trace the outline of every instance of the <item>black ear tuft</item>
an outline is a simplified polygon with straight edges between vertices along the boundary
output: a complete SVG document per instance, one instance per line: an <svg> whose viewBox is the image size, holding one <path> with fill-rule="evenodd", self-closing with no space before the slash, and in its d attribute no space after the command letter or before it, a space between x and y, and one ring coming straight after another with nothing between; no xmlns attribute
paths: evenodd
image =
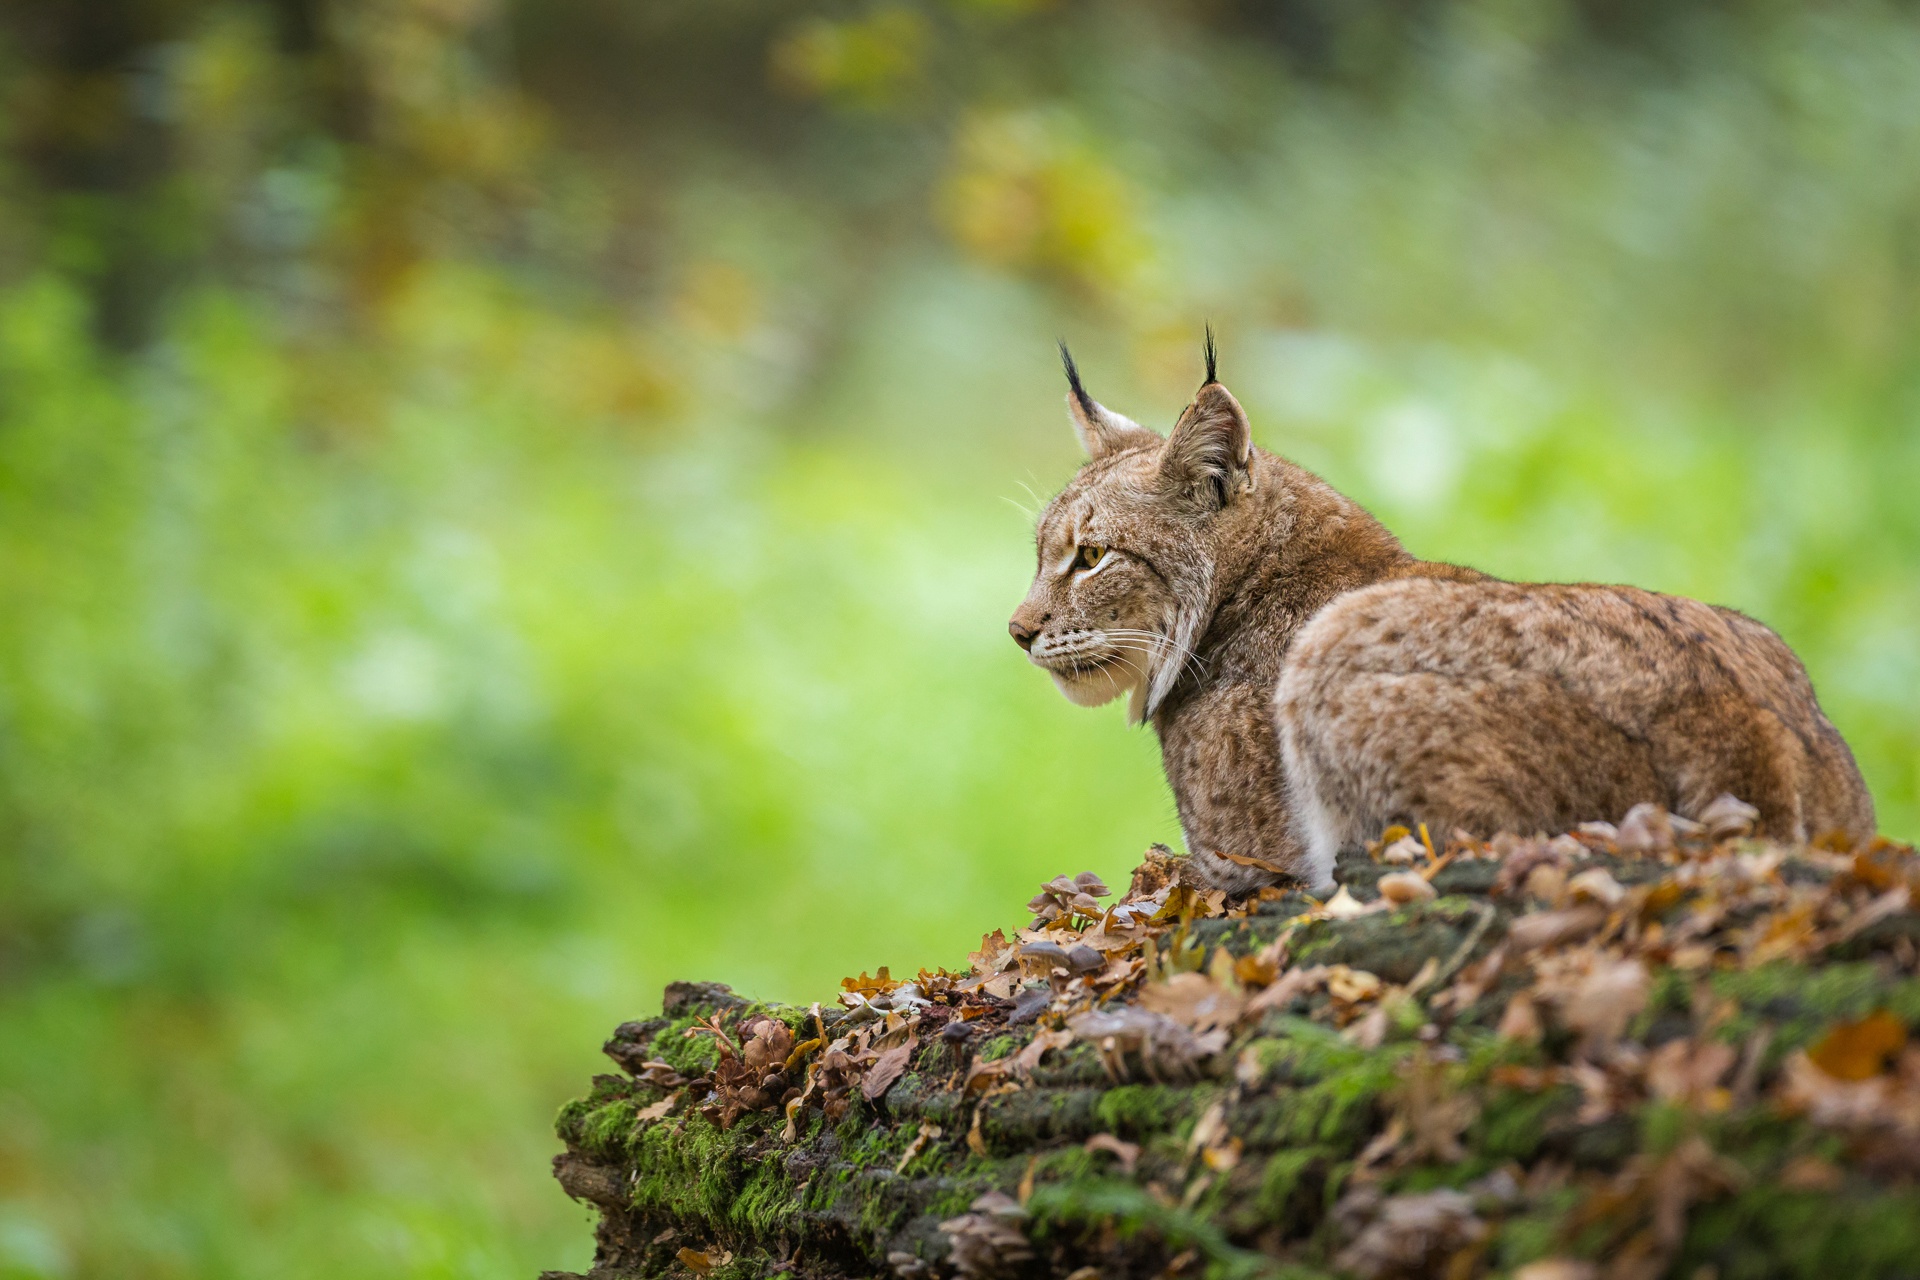
<svg viewBox="0 0 1920 1280"><path fill-rule="evenodd" d="M1075 363L1063 338L1057 341L1065 373L1070 385L1070 391L1081 408L1090 418L1096 416L1096 406L1082 385Z"/></svg>
<svg viewBox="0 0 1920 1280"><path fill-rule="evenodd" d="M1209 321L1205 326L1205 335L1204 350L1206 370L1206 376L1203 387L1217 382L1216 367L1216 347L1215 336Z"/></svg>

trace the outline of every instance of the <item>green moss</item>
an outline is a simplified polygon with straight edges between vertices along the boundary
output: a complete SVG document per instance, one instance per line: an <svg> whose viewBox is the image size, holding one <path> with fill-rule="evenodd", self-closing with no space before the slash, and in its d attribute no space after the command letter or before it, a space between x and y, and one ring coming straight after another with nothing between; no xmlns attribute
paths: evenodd
<svg viewBox="0 0 1920 1280"><path fill-rule="evenodd" d="M765 1121L744 1121L728 1132L695 1115L679 1124L665 1122L640 1126L629 1143L629 1157L636 1176L632 1202L638 1209L718 1227L731 1224L734 1205L750 1177L766 1167L766 1162L748 1157L747 1150L768 1137L771 1126ZM764 1187L756 1203L763 1210L768 1193Z"/></svg>
<svg viewBox="0 0 1920 1280"><path fill-rule="evenodd" d="M1359 917L1348 921L1315 921L1298 929L1291 948L1297 964L1344 964L1374 973L1389 983L1410 983L1428 959L1447 961L1481 918L1481 906L1461 898L1444 898L1396 911Z"/></svg>
<svg viewBox="0 0 1920 1280"><path fill-rule="evenodd" d="M1090 1178L1036 1188L1026 1208L1032 1216L1033 1234L1040 1239L1075 1236L1081 1229L1110 1227L1123 1239L1148 1231L1164 1242L1170 1252L1196 1247L1207 1259L1209 1277L1228 1278L1273 1275L1276 1264L1262 1255L1235 1247L1217 1225L1204 1216L1160 1203L1135 1183L1112 1178Z"/></svg>
<svg viewBox="0 0 1920 1280"><path fill-rule="evenodd" d="M1572 1086L1562 1086L1535 1092L1497 1087L1487 1094L1479 1116L1469 1131L1467 1142L1470 1147L1496 1163L1503 1160L1529 1160L1538 1152L1546 1136L1562 1121L1578 1110L1580 1091Z"/></svg>
<svg viewBox="0 0 1920 1280"><path fill-rule="evenodd" d="M1253 1044L1264 1078L1285 1084L1309 1084L1365 1064L1373 1055L1351 1044L1330 1027L1301 1018L1283 1017L1271 1021L1268 1035Z"/></svg>
<svg viewBox="0 0 1920 1280"><path fill-rule="evenodd" d="M1215 1091L1210 1088L1148 1084L1127 1084L1108 1089L1093 1103L1093 1114L1102 1127L1120 1137L1131 1139L1170 1129L1182 1120L1198 1114L1201 1106L1196 1097L1196 1093L1204 1093L1210 1098Z"/></svg>
<svg viewBox="0 0 1920 1280"><path fill-rule="evenodd" d="M1378 1098L1397 1084L1397 1062L1404 1056L1382 1048L1341 1070L1329 1072L1312 1084L1301 1088L1278 1088L1254 1105L1252 1123L1246 1127L1250 1141L1277 1148L1327 1143L1346 1149L1359 1145L1371 1130Z"/></svg>
<svg viewBox="0 0 1920 1280"><path fill-rule="evenodd" d="M1715 995L1737 1001L1742 1008L1781 1025L1803 1024L1823 1026L1834 1020L1859 1018L1886 1003L1892 987L1880 969L1869 962L1827 965L1816 969L1783 960L1746 970L1717 971L1710 980Z"/></svg>
<svg viewBox="0 0 1920 1280"><path fill-rule="evenodd" d="M690 1013L673 1020L655 1036L651 1050L652 1056L671 1065L678 1072L689 1077L709 1073L718 1062L718 1048L710 1035L694 1035L690 1037L686 1034L700 1020Z"/></svg>
<svg viewBox="0 0 1920 1280"><path fill-rule="evenodd" d="M564 1143L577 1143L581 1123L595 1108L595 1103L589 1099L583 1098L571 1100L561 1106L555 1118L554 1129L556 1137Z"/></svg>
<svg viewBox="0 0 1920 1280"><path fill-rule="evenodd" d="M991 1038L981 1044L976 1050L974 1056L977 1061L994 1061L1007 1057L1018 1049L1022 1043L1022 1038L1016 1035L999 1035Z"/></svg>
<svg viewBox="0 0 1920 1280"><path fill-rule="evenodd" d="M1309 1146L1283 1150L1275 1153L1267 1162L1252 1206L1259 1220L1284 1227L1310 1216L1313 1207L1304 1194L1309 1190L1307 1175L1318 1166L1323 1166L1331 1154L1330 1149L1322 1146Z"/></svg>
<svg viewBox="0 0 1920 1280"><path fill-rule="evenodd" d="M1028 1088L981 1102L981 1132L989 1147L997 1151L1024 1149L1056 1141L1081 1141L1101 1129L1096 1107L1100 1096L1097 1090L1082 1087L1061 1089Z"/></svg>
<svg viewBox="0 0 1920 1280"><path fill-rule="evenodd" d="M730 1217L740 1230L759 1240L772 1240L789 1231L802 1211L791 1180L786 1174L782 1163L777 1161L758 1162L733 1203Z"/></svg>
<svg viewBox="0 0 1920 1280"><path fill-rule="evenodd" d="M617 1162L625 1156L629 1139L634 1129L637 1109L631 1101L620 1100L594 1108L581 1116L575 1130L577 1145L601 1162Z"/></svg>
<svg viewBox="0 0 1920 1280"><path fill-rule="evenodd" d="M1674 1272L1685 1275L1700 1267L1716 1267L1722 1280L1759 1280L1763 1277L1796 1277L1812 1280L1843 1276L1863 1280L1912 1276L1920 1253L1920 1194L1910 1188L1839 1195L1789 1191L1761 1180L1732 1197L1698 1206L1691 1213L1686 1248Z"/></svg>

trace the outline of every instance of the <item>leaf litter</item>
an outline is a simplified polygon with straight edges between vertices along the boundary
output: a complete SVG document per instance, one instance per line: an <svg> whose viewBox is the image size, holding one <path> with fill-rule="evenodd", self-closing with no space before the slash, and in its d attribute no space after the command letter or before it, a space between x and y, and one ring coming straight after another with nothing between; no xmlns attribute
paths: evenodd
<svg viewBox="0 0 1920 1280"><path fill-rule="evenodd" d="M856 1105L878 1108L909 1073L972 1109L965 1126L920 1121L892 1173L953 1149L985 1154L981 1114L995 1099L1033 1088L1050 1058L1083 1044L1109 1084L1222 1082L1223 1091L1194 1123L1177 1169L1145 1182L1148 1196L1192 1208L1244 1164L1250 1150L1236 1118L1271 1086L1262 1048L1287 1026L1317 1024L1359 1053L1390 1053L1395 1065L1328 1217L1333 1265L1358 1276L1473 1275L1490 1269L1490 1241L1507 1218L1559 1204L1558 1252L1527 1264L1526 1273L1631 1280L1659 1275L1681 1254L1692 1209L1735 1194L1757 1175L1714 1148L1709 1119L1749 1105L1831 1135L1841 1147L1791 1151L1773 1175L1795 1186L1831 1185L1851 1158L1920 1178L1920 1049L1909 1036L1918 1004L1863 1009L1786 1043L1714 985L1863 954L1888 980L1911 981L1917 971L1913 904L1920 874L1912 849L1886 842L1788 849L1748 838L1752 809L1726 797L1692 823L1648 805L1563 837L1482 841L1391 828L1370 849L1370 862L1323 902L1284 886L1236 899L1186 879L1184 862L1155 848L1118 898L1093 872L1055 876L1028 902L1029 927L985 934L964 969L894 978L887 967L844 980L834 1009L814 1005L803 1018L715 1013L683 1032L714 1044L715 1066L692 1077L656 1058L629 1069L636 1086L663 1093L636 1113L636 1124L685 1124L692 1113L726 1131L750 1113L785 1115L780 1139L795 1145L814 1110L836 1123ZM1399 1188L1412 1171L1460 1165L1491 1097L1556 1094L1576 1099L1552 1124L1573 1133L1661 1106L1688 1120L1676 1145L1630 1155L1609 1174L1542 1157L1446 1190ZM948 1273L1002 1275L1034 1257L1024 1202L994 1191L939 1224ZM1346 932L1447 911L1466 936L1410 973L1361 968L1362 954L1328 945ZM1104 1131L1082 1141L1116 1177L1145 1179L1147 1145ZM918 1250L888 1258L900 1276L933 1274ZM977 1047L1006 1034L1025 1039L991 1058ZM1030 1161L1019 1190L1029 1191L1042 1167Z"/></svg>

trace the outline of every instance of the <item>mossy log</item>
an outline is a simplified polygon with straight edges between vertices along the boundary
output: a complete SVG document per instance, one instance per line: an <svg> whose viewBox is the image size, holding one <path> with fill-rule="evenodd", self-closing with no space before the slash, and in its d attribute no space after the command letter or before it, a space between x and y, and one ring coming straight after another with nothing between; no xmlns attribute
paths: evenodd
<svg viewBox="0 0 1920 1280"><path fill-rule="evenodd" d="M621 1067L560 1112L559 1184L601 1212L592 1280L651 1277L1228 1276L1772 1277L1920 1277L1920 1049L1906 1042L1920 1021L1913 851L1792 849L1675 833L1656 822L1652 838L1596 828L1576 840L1463 842L1441 854L1405 838L1342 859L1334 902L1274 891L1237 906L1180 887L1130 895L1155 917L1133 953L1106 940L1105 988L1074 949L1102 926L1069 910L998 957L989 941L972 975L927 975L906 989L854 982L853 1011L757 1005L716 984L671 985L660 1017L621 1025L605 1049ZM838 1077L825 1065L832 1047L856 1062Z"/></svg>

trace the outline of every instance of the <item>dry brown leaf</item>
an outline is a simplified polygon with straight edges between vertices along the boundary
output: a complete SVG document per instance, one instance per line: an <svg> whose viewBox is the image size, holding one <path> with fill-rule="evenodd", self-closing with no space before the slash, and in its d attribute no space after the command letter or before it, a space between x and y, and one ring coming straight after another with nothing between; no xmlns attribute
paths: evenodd
<svg viewBox="0 0 1920 1280"><path fill-rule="evenodd" d="M1396 866L1409 866L1425 856L1425 847L1409 834L1403 834L1392 841L1383 844L1377 856L1379 861ZM1404 832L1404 828L1394 828L1398 830Z"/></svg>
<svg viewBox="0 0 1920 1280"><path fill-rule="evenodd" d="M861 1094L870 1101L879 1098L904 1074L912 1055L918 1045L917 1036L910 1036L905 1042L881 1053L866 1073L861 1085Z"/></svg>
<svg viewBox="0 0 1920 1280"><path fill-rule="evenodd" d="M1200 973L1179 973L1164 982L1147 984L1140 992L1139 1002L1144 1008L1163 1015L1185 1027L1198 1030L1233 1026L1246 1007L1246 999L1239 992L1227 989L1208 976Z"/></svg>
<svg viewBox="0 0 1920 1280"><path fill-rule="evenodd" d="M964 1095L985 1094L998 1085L1002 1084L1012 1065L1010 1059L1003 1059L989 1061L975 1060L970 1066L962 1084L962 1091Z"/></svg>
<svg viewBox="0 0 1920 1280"><path fill-rule="evenodd" d="M1318 990L1325 985L1329 971L1326 966L1307 966L1286 971L1252 998L1244 1009L1244 1015L1250 1018L1273 1009L1281 1008L1295 999Z"/></svg>
<svg viewBox="0 0 1920 1280"><path fill-rule="evenodd" d="M1486 1238L1489 1229L1474 1211L1472 1198L1458 1191L1444 1190L1382 1198L1376 1190L1363 1187L1347 1194L1334 1213L1352 1241L1335 1258L1336 1267L1368 1280L1383 1280L1387 1277L1450 1275L1449 1259L1469 1253Z"/></svg>
<svg viewBox="0 0 1920 1280"><path fill-rule="evenodd" d="M1291 875L1290 871L1286 868L1250 855L1233 853L1222 850L1216 850L1217 855L1233 863L1265 871L1278 875Z"/></svg>
<svg viewBox="0 0 1920 1280"><path fill-rule="evenodd" d="M1884 1009L1855 1022L1837 1024L1817 1043L1808 1050L1808 1057L1814 1065L1831 1077L1844 1081L1862 1081L1881 1074L1889 1063L1906 1045L1908 1033L1899 1019Z"/></svg>
<svg viewBox="0 0 1920 1280"><path fill-rule="evenodd" d="M863 971L857 978L852 977L841 979L841 988L845 991L869 997L890 991L902 984L891 978L888 966L881 966L875 975L870 976Z"/></svg>
<svg viewBox="0 0 1920 1280"><path fill-rule="evenodd" d="M1502 1038L1530 1043L1538 1043L1543 1032L1541 1020L1534 1002L1526 992L1520 992L1508 1003L1495 1033Z"/></svg>
<svg viewBox="0 0 1920 1280"><path fill-rule="evenodd" d="M1786 1189L1800 1191L1832 1192L1844 1184L1844 1174L1837 1166L1817 1156L1807 1155L1794 1159L1781 1170L1776 1179L1777 1184Z"/></svg>
<svg viewBox="0 0 1920 1280"><path fill-rule="evenodd" d="M1605 1049L1618 1041L1631 1020L1645 1008L1651 984L1650 977L1643 962L1636 958L1615 961L1599 960L1581 983L1560 1012L1566 1025L1584 1035L1588 1050Z"/></svg>
<svg viewBox="0 0 1920 1280"><path fill-rule="evenodd" d="M1576 874L1566 884L1566 892L1577 900L1590 900L1607 909L1617 906L1626 896L1627 892L1605 868L1595 867Z"/></svg>
<svg viewBox="0 0 1920 1280"><path fill-rule="evenodd" d="M1013 964L1014 954L1012 946L1002 930L996 929L990 934L983 935L979 949L968 955L975 973L999 973Z"/></svg>
<svg viewBox="0 0 1920 1280"><path fill-rule="evenodd" d="M940 1137L943 1131L941 1127L929 1121L922 1121L915 1135L894 1168L895 1175L902 1173L908 1164L925 1150L929 1144Z"/></svg>
<svg viewBox="0 0 1920 1280"><path fill-rule="evenodd" d="M1648 1088L1655 1097L1705 1111L1723 1111L1732 1103L1731 1091L1719 1086L1738 1058L1735 1048L1717 1041L1695 1042L1681 1039L1668 1042L1654 1051L1647 1061L1646 1078Z"/></svg>
<svg viewBox="0 0 1920 1280"><path fill-rule="evenodd" d="M1122 1173L1131 1174L1141 1150L1139 1144L1125 1141L1110 1133L1101 1133L1088 1138L1084 1144L1084 1149L1089 1152L1106 1151L1118 1158Z"/></svg>
<svg viewBox="0 0 1920 1280"><path fill-rule="evenodd" d="M1328 968L1326 975L1326 985L1329 992L1337 1001L1348 1004L1364 1002L1378 998L1383 988L1383 983L1377 975L1363 970L1353 969L1345 965L1336 965Z"/></svg>
<svg viewBox="0 0 1920 1280"><path fill-rule="evenodd" d="M1537 1261L1519 1268L1513 1272L1512 1280L1598 1280L1600 1273L1598 1265L1588 1261L1564 1258L1552 1258Z"/></svg>
<svg viewBox="0 0 1920 1280"><path fill-rule="evenodd" d="M975 1156L984 1156L988 1154L988 1148L982 1132L982 1115L980 1106L975 1105L966 1141L969 1149Z"/></svg>
<svg viewBox="0 0 1920 1280"><path fill-rule="evenodd" d="M682 1247L677 1254L677 1259L698 1275L704 1276L713 1270L732 1261L732 1253L716 1246L705 1250L698 1250Z"/></svg>
<svg viewBox="0 0 1920 1280"><path fill-rule="evenodd" d="M1047 1052L1069 1046L1076 1038L1071 1030L1041 1030L1012 1060L1012 1070L1022 1078L1029 1077Z"/></svg>
<svg viewBox="0 0 1920 1280"><path fill-rule="evenodd" d="M682 1099L683 1095L679 1093L674 1093L638 1111L635 1118L637 1122L647 1122L660 1119L670 1114Z"/></svg>
<svg viewBox="0 0 1920 1280"><path fill-rule="evenodd" d="M1512 946L1523 953L1561 945L1587 937L1598 931L1606 923L1606 912L1600 908L1589 904L1565 910L1529 913L1521 916L1509 925L1507 937Z"/></svg>

